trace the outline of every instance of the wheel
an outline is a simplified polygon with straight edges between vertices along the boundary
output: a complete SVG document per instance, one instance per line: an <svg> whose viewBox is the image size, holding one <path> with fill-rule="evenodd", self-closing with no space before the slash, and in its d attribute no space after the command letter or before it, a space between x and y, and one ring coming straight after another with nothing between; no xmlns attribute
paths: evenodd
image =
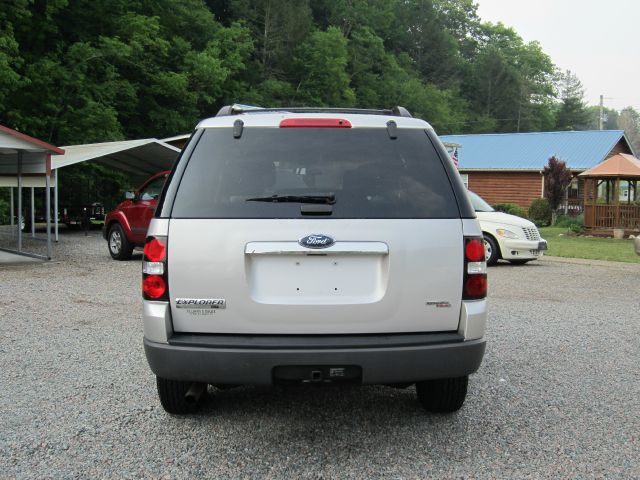
<svg viewBox="0 0 640 480"><path fill-rule="evenodd" d="M418 399L424 409L430 412L443 413L449 413L454 412L460 409L464 403L467 394L468 376L463 377L439 379L424 381L416 383L416 390Z"/></svg>
<svg viewBox="0 0 640 480"><path fill-rule="evenodd" d="M118 260L127 260L131 258L134 246L127 239L122 228L119 224L115 223L109 230L108 239L108 246L109 252L112 258Z"/></svg>
<svg viewBox="0 0 640 480"><path fill-rule="evenodd" d="M485 234L483 235L484 239L485 255L487 265L490 266L495 265L500 257L500 253L499 248L495 240L490 236Z"/></svg>
<svg viewBox="0 0 640 480"><path fill-rule="evenodd" d="M198 408L206 394L207 385L186 381L179 381L171 380L156 376L158 396L165 411L172 414L185 414L195 412ZM187 394L192 386L200 389L199 395L191 396L187 399Z"/></svg>
<svg viewBox="0 0 640 480"><path fill-rule="evenodd" d="M516 260L509 260L510 263L516 265L523 265L529 262L531 260L518 259L514 259Z"/></svg>

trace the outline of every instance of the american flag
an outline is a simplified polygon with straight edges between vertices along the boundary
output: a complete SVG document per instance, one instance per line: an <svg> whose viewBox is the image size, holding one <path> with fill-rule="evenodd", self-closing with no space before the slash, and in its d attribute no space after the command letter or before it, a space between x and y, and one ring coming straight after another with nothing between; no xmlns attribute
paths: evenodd
<svg viewBox="0 0 640 480"><path fill-rule="evenodd" d="M458 150L456 146L451 153L451 158L456 168L458 168L459 163L458 156Z"/></svg>

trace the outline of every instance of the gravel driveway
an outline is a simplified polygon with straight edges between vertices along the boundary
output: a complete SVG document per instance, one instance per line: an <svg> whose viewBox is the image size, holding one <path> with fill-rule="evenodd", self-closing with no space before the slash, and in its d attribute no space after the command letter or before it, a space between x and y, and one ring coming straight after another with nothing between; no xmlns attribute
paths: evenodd
<svg viewBox="0 0 640 480"><path fill-rule="evenodd" d="M490 320L486 358L479 372L471 377L468 401L458 414L443 416L423 413L412 389L400 390L387 387L316 388L241 388L213 391L200 414L183 418L168 416L158 404L154 378L146 365L142 345L139 255L131 262L112 262L97 230L88 235L63 233L53 263L0 268L0 478L195 478L545 478L640 478L640 266L631 264L576 264L545 260L519 267L500 265L490 269Z"/></svg>

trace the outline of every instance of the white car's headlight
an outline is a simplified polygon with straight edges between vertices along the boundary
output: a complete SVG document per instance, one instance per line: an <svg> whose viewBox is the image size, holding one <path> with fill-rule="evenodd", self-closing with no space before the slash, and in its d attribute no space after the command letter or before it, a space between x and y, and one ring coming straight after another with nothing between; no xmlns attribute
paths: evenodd
<svg viewBox="0 0 640 480"><path fill-rule="evenodd" d="M505 229L497 229L496 231L497 235L501 236L505 238L516 239L520 237L515 233L509 230Z"/></svg>

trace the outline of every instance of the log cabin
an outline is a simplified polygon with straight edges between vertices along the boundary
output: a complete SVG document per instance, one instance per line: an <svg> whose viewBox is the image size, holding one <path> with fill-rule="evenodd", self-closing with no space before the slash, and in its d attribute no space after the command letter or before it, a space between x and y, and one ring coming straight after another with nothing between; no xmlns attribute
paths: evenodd
<svg viewBox="0 0 640 480"><path fill-rule="evenodd" d="M534 199L544 197L544 185L542 172L550 157L555 155L559 159L564 161L575 177L567 192L564 208L566 213L579 214L583 209L584 180L576 176L618 153L634 154L623 130L589 130L587 131L570 131L491 134L445 135L439 137L444 143L460 145L457 151L460 174L467 187L482 197L490 204L505 203L513 203L527 209Z"/></svg>

